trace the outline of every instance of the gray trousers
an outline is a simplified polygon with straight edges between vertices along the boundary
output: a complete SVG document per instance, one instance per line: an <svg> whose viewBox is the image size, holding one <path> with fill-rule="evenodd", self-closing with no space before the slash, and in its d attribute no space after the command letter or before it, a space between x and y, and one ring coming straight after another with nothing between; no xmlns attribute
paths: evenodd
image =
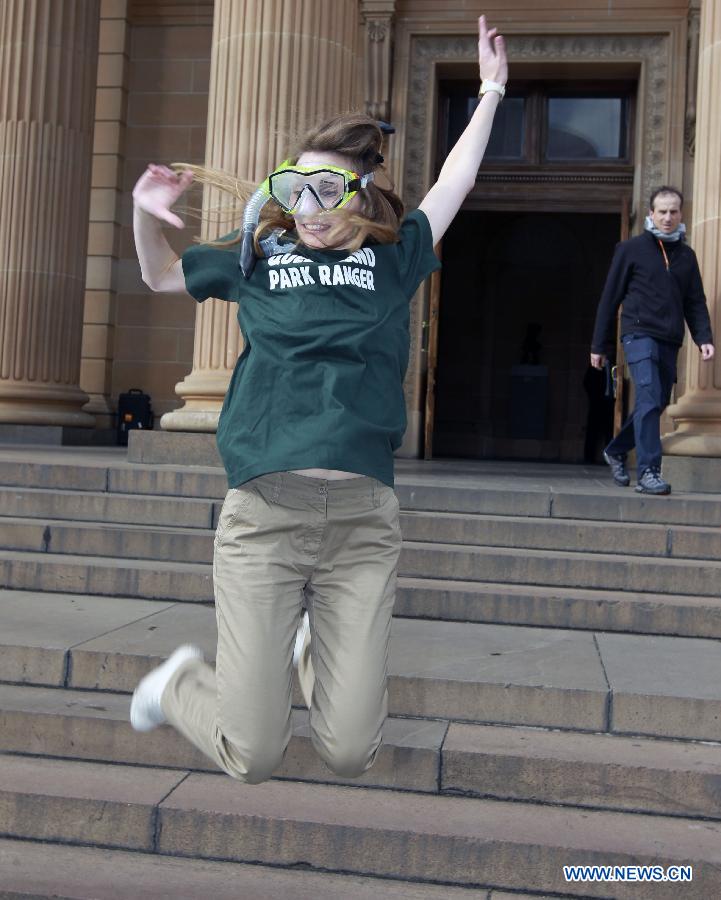
<svg viewBox="0 0 721 900"><path fill-rule="evenodd" d="M310 615L312 635L311 651L315 680L310 715L311 742L333 772L353 778L371 767L381 741L381 729L387 714L387 660L401 535L395 491L372 478L324 480L283 472L262 476L228 492L217 526L213 567L218 637L216 668L192 659L174 673L160 700L168 722L230 775L247 783L265 781L280 764L291 735L292 652L304 598Z"/></svg>

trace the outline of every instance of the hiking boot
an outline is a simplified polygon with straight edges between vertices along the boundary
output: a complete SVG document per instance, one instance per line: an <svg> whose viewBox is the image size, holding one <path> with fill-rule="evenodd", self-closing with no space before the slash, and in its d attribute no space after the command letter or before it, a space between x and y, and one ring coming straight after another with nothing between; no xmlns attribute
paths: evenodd
<svg viewBox="0 0 721 900"><path fill-rule="evenodd" d="M635 489L637 492L656 495L667 495L671 493L671 485L662 479L660 468L656 467L649 467L643 473Z"/></svg>
<svg viewBox="0 0 721 900"><path fill-rule="evenodd" d="M182 645L176 649L164 663L153 670L140 681L133 695L130 710L130 721L133 729L143 732L150 731L167 721L160 702L164 690L175 671L185 662L191 659L203 660L203 653L199 648L191 645Z"/></svg>
<svg viewBox="0 0 721 900"><path fill-rule="evenodd" d="M626 465L626 454L617 456L609 454L604 450L602 456L611 469L614 482L618 485L625 487L630 485L630 477Z"/></svg>

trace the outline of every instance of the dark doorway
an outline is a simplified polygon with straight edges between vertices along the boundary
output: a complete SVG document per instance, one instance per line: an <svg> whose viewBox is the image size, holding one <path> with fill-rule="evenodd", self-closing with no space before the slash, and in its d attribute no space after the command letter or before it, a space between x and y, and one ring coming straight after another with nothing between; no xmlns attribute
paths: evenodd
<svg viewBox="0 0 721 900"><path fill-rule="evenodd" d="M589 407L587 368L594 317L612 254L620 232L620 215L601 214L470 211L459 213L444 239L440 307L433 446L435 456L475 458L536 459L574 462L583 460Z"/></svg>

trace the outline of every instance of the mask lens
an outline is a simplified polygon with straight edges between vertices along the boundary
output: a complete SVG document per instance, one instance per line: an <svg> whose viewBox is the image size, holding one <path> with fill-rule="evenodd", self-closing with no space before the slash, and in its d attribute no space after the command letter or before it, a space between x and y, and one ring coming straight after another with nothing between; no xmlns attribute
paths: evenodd
<svg viewBox="0 0 721 900"><path fill-rule="evenodd" d="M327 170L321 170L308 174L298 170L288 169L272 174L269 178L270 193L274 200L288 212L294 211L304 191L308 190L323 209L329 210L338 206L345 196L345 179L341 174Z"/></svg>
<svg viewBox="0 0 721 900"><path fill-rule="evenodd" d="M338 173L324 171L311 176L310 177L316 195L319 199L322 207L327 210L336 207L342 200L345 193L345 179Z"/></svg>

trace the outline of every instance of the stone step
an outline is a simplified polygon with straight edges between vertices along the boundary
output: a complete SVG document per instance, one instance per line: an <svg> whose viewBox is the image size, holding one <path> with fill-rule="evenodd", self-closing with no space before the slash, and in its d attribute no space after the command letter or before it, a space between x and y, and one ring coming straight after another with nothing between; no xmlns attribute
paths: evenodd
<svg viewBox="0 0 721 900"><path fill-rule="evenodd" d="M166 599L196 602L213 602L212 567L209 559L207 564L179 562L164 562L140 559L129 560L55 553L33 553L11 550L0 550L0 587L28 591L51 591L110 596L135 597L146 599Z"/></svg>
<svg viewBox="0 0 721 900"><path fill-rule="evenodd" d="M215 900L274 900L290 896L296 900L431 900L489 900L487 890L415 883L386 879L308 871L291 867L285 868L179 857L175 856L20 840L0 839L0 870L2 877L1 900L18 900L31 897L37 900L144 900L197 900L211 897ZM510 896L504 892L492 891L490 900L502 900ZM534 894L535 900L554 900L549 897L541 898ZM529 895L512 894L515 900Z"/></svg>
<svg viewBox="0 0 721 900"><path fill-rule="evenodd" d="M167 725L148 734L136 733L129 724L130 695L124 694L0 684L0 751L108 762L218 772L216 765ZM390 717L384 728L384 742L371 769L358 779L345 779L332 773L322 762L311 745L307 709L293 709L293 736L282 765L275 775L279 778L329 783L352 784L436 793L439 787L440 747L448 727L445 721Z"/></svg>
<svg viewBox="0 0 721 900"><path fill-rule="evenodd" d="M69 461L66 454L58 453L56 449L33 447L13 452L6 446L0 446L0 485L21 488L46 488L62 490L107 491L108 485L109 459L116 463L120 463L120 458L116 456L108 457L107 453L95 447L93 454L76 454L73 461Z"/></svg>
<svg viewBox="0 0 721 900"><path fill-rule="evenodd" d="M715 741L721 741L721 656L718 642L711 640L465 623L395 619L389 664L390 714L494 724L507 724ZM181 643L191 641L200 645L210 660L215 656L215 610L195 604L165 604L129 599L2 591L0 595L0 630L3 646L0 655L0 681L117 692L132 692L139 679Z"/></svg>
<svg viewBox="0 0 721 900"><path fill-rule="evenodd" d="M146 525L169 525L208 529L214 527L217 504L213 500L115 494L91 491L50 490L31 488L16 488L2 487L0 491L0 516L8 518L36 518L81 521L97 523L106 522Z"/></svg>
<svg viewBox="0 0 721 900"><path fill-rule="evenodd" d="M538 518L459 515L444 513L401 512L400 521L404 540L424 543L613 554L650 558L694 559L715 561L721 558L721 531L717 528L606 523L600 536L598 524L575 520L552 520ZM0 547L7 549L102 556L207 562L212 556L213 532L210 528L184 527L169 523L159 525L66 520L43 517L15 517L0 517Z"/></svg>
<svg viewBox="0 0 721 900"><path fill-rule="evenodd" d="M708 527L721 525L721 504L716 498L699 494L675 494L665 497L641 495L632 490L603 485L592 491L585 489L568 490L531 487L521 479L502 488L495 486L483 487L484 481L492 485L494 479L480 476L474 484L459 486L458 479L440 481L402 476L396 479L395 489L402 509L504 516L523 516L615 522L633 522L645 524L682 525Z"/></svg>
<svg viewBox="0 0 721 900"><path fill-rule="evenodd" d="M718 597L721 580L721 562L704 560L680 560L656 557L641 557L617 554L572 552L496 547L483 547L404 541L398 574L419 578L548 586L647 592Z"/></svg>
<svg viewBox="0 0 721 900"><path fill-rule="evenodd" d="M721 790L721 744L715 743L576 733L508 726L485 726L451 723L443 743L441 790L471 796L647 813L721 819L718 797Z"/></svg>
<svg viewBox="0 0 721 900"><path fill-rule="evenodd" d="M345 780L334 775L321 763L310 743L306 711L293 710L293 738L277 778L328 783L346 783L434 793L453 793L505 800L518 800L602 809L721 819L718 798L721 788L721 745L707 743L565 732L509 726L481 726L430 720L389 717L384 728L384 741L373 767L359 779ZM134 732L128 723L129 695L5 684L0 686L0 751L201 771L217 771L214 764L166 725L147 735Z"/></svg>
<svg viewBox="0 0 721 900"><path fill-rule="evenodd" d="M603 590L558 586L510 584L506 581L477 582L439 577L435 571L430 578L400 576L395 610L398 616L570 628L721 638L721 607L716 596L683 595L631 590L629 585ZM49 553L34 553L2 550L0 554L0 587L13 590L57 592L189 602L213 602L212 568L209 564L116 559ZM406 568L404 555L401 572Z"/></svg>
<svg viewBox="0 0 721 900"><path fill-rule="evenodd" d="M5 550L76 555L91 557L107 557L124 560L151 560L161 562L176 561L207 564L212 560L214 532L208 528L169 527L165 525L113 524L104 522L77 522L47 519L13 518L0 518L0 547Z"/></svg>
<svg viewBox="0 0 721 900"><path fill-rule="evenodd" d="M630 555L634 556L716 560L721 559L721 531L717 528L608 521L600 528L598 522L581 519L559 519L523 516L461 515L457 513L405 511L401 510L401 523L404 540L409 541L480 546Z"/></svg>
<svg viewBox="0 0 721 900"><path fill-rule="evenodd" d="M618 590L599 590L500 583L477 583L448 579L399 577L397 586L395 616L404 617L547 627L721 639L721 604L716 596L704 597Z"/></svg>
<svg viewBox="0 0 721 900"><path fill-rule="evenodd" d="M159 853L165 855L289 866L424 882L521 891L569 893L562 867L581 864L692 866L692 882L653 885L653 898L708 900L721 892L721 824L709 821L573 809L530 804L279 781L252 786L236 783L224 776L174 770L5 756L0 767L0 832L9 837ZM640 897L638 884L613 883L613 896L619 900ZM584 883L581 892L588 897L609 897L609 884Z"/></svg>
<svg viewBox="0 0 721 900"><path fill-rule="evenodd" d="M680 595L717 597L721 571L721 562L607 554L470 546L404 541L398 571L401 576L417 578ZM207 553L207 564L126 557L121 549L137 549L143 540L131 529L120 531L113 529L106 535L100 527L86 537L91 549L108 550L114 545L117 549L115 558L59 552L43 552L43 546L52 548L53 533L47 525L40 537L40 552L0 550L0 587L37 590L79 590L90 593L133 595L140 589L142 596L157 598L175 595L179 599L207 601L212 599L212 587L207 574L211 570L212 551ZM197 543L191 534L148 533L147 547L179 555L184 546L197 556L202 556L203 543ZM84 535L71 529L62 536L57 532L60 545L69 543L68 550L77 549ZM211 536L204 535L206 545L210 548ZM176 589L179 573L183 584Z"/></svg>
<svg viewBox="0 0 721 900"><path fill-rule="evenodd" d="M403 474L402 461L397 461L396 493L404 510L584 520L631 523L709 527L721 525L721 503L715 498L700 494L673 494L668 497L651 497L637 494L631 489L617 488L604 479L594 483L593 489L578 487L572 490L549 486L523 478L511 479L501 487L492 474L482 473L460 485L458 477L439 478L420 474ZM114 498L129 497L131 504L152 495L155 503L170 502L177 504L193 499L219 506L227 490L227 481L221 470L195 467L148 466L115 462L105 467L97 465L66 465L56 462L25 462L19 459L0 459L0 511L0 515L36 515L18 508L18 502L2 495L51 488L57 493L105 493ZM127 507L110 505L111 521L134 521L125 517ZM88 506L75 501L80 511L102 507L96 497ZM56 510L69 501L62 498L54 502L46 501L48 510ZM29 498L24 506L42 509L43 500ZM92 518L90 512L76 518Z"/></svg>

